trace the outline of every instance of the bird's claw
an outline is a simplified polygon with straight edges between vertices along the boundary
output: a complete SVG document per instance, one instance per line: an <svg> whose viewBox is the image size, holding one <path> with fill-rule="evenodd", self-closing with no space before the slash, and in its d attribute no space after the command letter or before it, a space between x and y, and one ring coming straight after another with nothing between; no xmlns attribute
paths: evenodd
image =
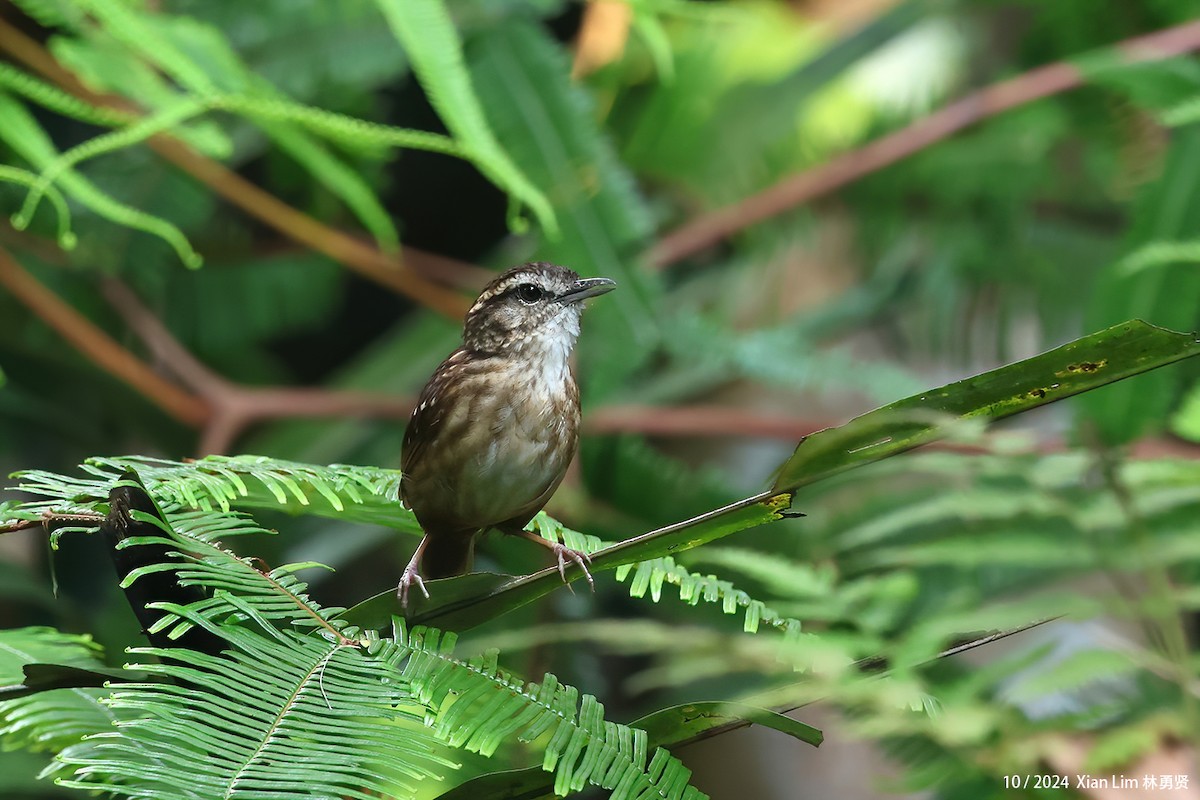
<svg viewBox="0 0 1200 800"><path fill-rule="evenodd" d="M410 564L404 571L398 583L397 590L397 596L401 602L402 608L407 608L409 592L412 584L416 584L426 598L429 599L430 595L417 569Z"/></svg>
<svg viewBox="0 0 1200 800"><path fill-rule="evenodd" d="M563 581L573 593L565 574L566 560L568 559L579 566L587 580L592 591L595 591L594 580L586 564L591 564L591 558L586 552L574 550L560 543L557 543L552 547L557 559L558 570Z"/></svg>

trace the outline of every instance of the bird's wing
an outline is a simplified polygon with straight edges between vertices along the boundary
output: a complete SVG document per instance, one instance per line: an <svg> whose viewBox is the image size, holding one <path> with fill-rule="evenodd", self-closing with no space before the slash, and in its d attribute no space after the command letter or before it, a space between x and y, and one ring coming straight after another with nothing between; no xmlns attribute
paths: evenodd
<svg viewBox="0 0 1200 800"><path fill-rule="evenodd" d="M447 384L456 377L466 357L465 352L460 348L452 353L435 371L421 391L405 432L402 446L400 498L406 500L406 491L410 481L410 474L417 474L431 443L437 439L450 409L452 399L446 396Z"/></svg>

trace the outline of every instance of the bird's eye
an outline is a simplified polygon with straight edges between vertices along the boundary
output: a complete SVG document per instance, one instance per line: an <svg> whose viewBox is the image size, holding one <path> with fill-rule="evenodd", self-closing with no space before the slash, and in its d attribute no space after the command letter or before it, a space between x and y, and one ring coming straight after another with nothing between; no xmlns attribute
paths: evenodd
<svg viewBox="0 0 1200 800"><path fill-rule="evenodd" d="M545 294L544 290L536 285L527 283L521 284L516 288L516 294L521 301L527 304L533 304L542 300Z"/></svg>

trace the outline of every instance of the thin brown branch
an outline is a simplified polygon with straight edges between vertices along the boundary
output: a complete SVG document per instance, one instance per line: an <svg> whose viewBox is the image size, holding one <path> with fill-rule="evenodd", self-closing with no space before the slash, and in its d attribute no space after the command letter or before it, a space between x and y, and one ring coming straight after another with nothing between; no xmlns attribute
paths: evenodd
<svg viewBox="0 0 1200 800"><path fill-rule="evenodd" d="M766 189L729 206L701 214L662 237L648 252L647 261L656 267L666 267L703 250L744 229L837 190L986 119L1016 107L1082 86L1086 76L1074 63L1058 61L977 91L898 131L813 168L788 177ZM1163 59L1200 49L1200 20L1120 42L1115 49L1127 64Z"/></svg>
<svg viewBox="0 0 1200 800"><path fill-rule="evenodd" d="M166 327L140 300L127 286L113 278L104 278L101 283L101 293L148 349L151 355L166 369L197 395L211 399L230 388L234 385L217 374L193 356L169 331Z"/></svg>
<svg viewBox="0 0 1200 800"><path fill-rule="evenodd" d="M405 245L403 249L404 262L415 270L437 282L469 291L476 296L488 282L497 275L491 270L466 262Z"/></svg>
<svg viewBox="0 0 1200 800"><path fill-rule="evenodd" d="M147 142L152 149L205 184L229 202L290 238L330 257L359 274L452 318L462 317L468 307L467 299L453 291L430 281L395 259L343 232L330 227L288 205L222 165L196 152L182 142L166 135L157 135ZM94 92L58 63L43 47L0 17L0 49L68 92L93 105L134 113L141 112L125 99Z"/></svg>
<svg viewBox="0 0 1200 800"><path fill-rule="evenodd" d="M716 406L684 406L678 407L616 405L598 408L584 417L585 431L592 434L637 433L653 436L672 437L676 436L745 437L780 439L794 442L836 422L807 419L788 415L764 413L746 409Z"/></svg>
<svg viewBox="0 0 1200 800"><path fill-rule="evenodd" d="M201 455L228 452L237 437L252 424L270 419L353 417L407 419L414 405L411 398L345 390L310 388L269 387L257 388L230 384L210 398L214 407L214 416L203 428L198 451Z"/></svg>
<svg viewBox="0 0 1200 800"><path fill-rule="evenodd" d="M83 522L99 524L105 520L105 515L96 513L58 512L51 510L44 510L37 519L25 520L18 520L0 525L0 534L4 534L41 527L48 532L55 528L57 523Z"/></svg>
<svg viewBox="0 0 1200 800"><path fill-rule="evenodd" d="M195 358L129 288L114 279L107 279L102 286L102 293L154 356L212 410L203 427L199 450L201 454L226 452L238 435L248 426L264 419L281 418L362 416L404 419L412 411L411 399L366 392L308 388L241 386L225 379Z"/></svg>
<svg viewBox="0 0 1200 800"><path fill-rule="evenodd" d="M201 425L209 419L209 409L202 400L189 394L161 376L122 347L105 332L44 286L25 270L4 250L0 248L0 283L21 302L83 355L104 370L125 383L173 418L188 425Z"/></svg>

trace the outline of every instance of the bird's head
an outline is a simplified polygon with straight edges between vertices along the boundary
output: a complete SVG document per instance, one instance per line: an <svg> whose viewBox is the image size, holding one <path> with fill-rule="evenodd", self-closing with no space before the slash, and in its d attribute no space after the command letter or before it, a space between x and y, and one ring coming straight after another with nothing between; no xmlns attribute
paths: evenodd
<svg viewBox="0 0 1200 800"><path fill-rule="evenodd" d="M509 269L491 282L482 292L467 314L463 332L464 347L473 352L503 354L553 352L569 355L579 334L579 323L584 300L611 291L617 284L608 278L581 278L569 268L543 262L533 262Z"/></svg>

